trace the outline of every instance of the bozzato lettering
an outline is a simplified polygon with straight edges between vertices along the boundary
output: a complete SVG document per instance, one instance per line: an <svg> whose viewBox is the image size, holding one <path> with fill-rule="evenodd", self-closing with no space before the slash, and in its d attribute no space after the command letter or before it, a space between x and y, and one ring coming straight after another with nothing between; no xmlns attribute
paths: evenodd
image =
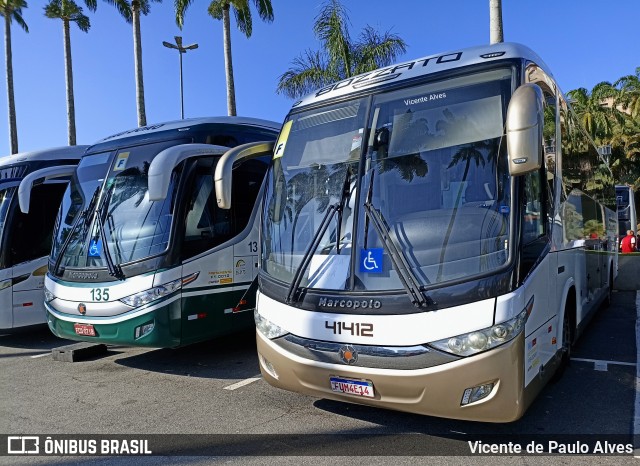
<svg viewBox="0 0 640 466"><path fill-rule="evenodd" d="M166 124L162 123L160 124L150 125L137 128L130 130L129 130L112 135L106 138L104 138L104 141L121 136L129 134L134 134L140 132L148 131L157 129L165 125Z"/></svg>
<svg viewBox="0 0 640 466"><path fill-rule="evenodd" d="M398 78L402 75L401 71L414 69L414 67L426 67L429 63L442 64L461 60L462 52L456 52L435 57L431 57L425 58L362 74L358 76L350 78L320 89L316 92L315 96L319 97L328 93L351 86L355 89L359 89L364 87Z"/></svg>

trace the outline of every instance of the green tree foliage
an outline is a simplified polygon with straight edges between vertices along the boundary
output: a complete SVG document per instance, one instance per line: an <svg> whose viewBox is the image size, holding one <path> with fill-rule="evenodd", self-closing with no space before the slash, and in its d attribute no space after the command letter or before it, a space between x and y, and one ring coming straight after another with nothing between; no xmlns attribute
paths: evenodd
<svg viewBox="0 0 640 466"><path fill-rule="evenodd" d="M389 32L380 33L370 26L366 26L361 33L358 41L352 41L349 29L350 22L346 10L338 0L329 0L316 18L314 25L314 33L321 43L322 47L321 51L308 50L294 60L290 69L280 76L277 91L292 98L298 98L328 84L391 64L402 53L406 52L406 43L398 36Z"/></svg>
<svg viewBox="0 0 640 466"><path fill-rule="evenodd" d="M611 149L609 164L616 184L630 184L636 191L640 191L640 67L636 67L635 74L622 77L613 83L605 82L598 83L590 92L584 88L573 90L567 93L571 101L571 105L594 142L599 146L610 145Z"/></svg>

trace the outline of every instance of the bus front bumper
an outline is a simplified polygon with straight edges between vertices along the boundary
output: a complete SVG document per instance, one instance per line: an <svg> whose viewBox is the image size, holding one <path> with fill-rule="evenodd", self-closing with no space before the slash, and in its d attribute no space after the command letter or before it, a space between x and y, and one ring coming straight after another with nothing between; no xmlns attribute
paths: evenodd
<svg viewBox="0 0 640 466"><path fill-rule="evenodd" d="M125 316L115 316L115 318L93 318L63 314L51 309L49 305L45 304L48 325L53 334L61 338L79 341L83 341L116 345L137 346L160 348L167 348L180 346L180 303L178 299L163 306L155 306L145 313L132 315L129 319ZM76 324L92 328L95 335L78 334L76 330Z"/></svg>
<svg viewBox="0 0 640 466"><path fill-rule="evenodd" d="M513 340L499 347L481 354L426 369L412 370L378 369L325 363L309 360L288 352L257 332L257 347L262 375L267 382L276 387L318 397L420 414L447 418L491 422L511 422L521 417L526 409L524 393L524 337L522 333ZM330 377L372 382L374 398L361 396L332 392ZM461 406L463 396L466 389L494 382L492 392L486 398Z"/></svg>

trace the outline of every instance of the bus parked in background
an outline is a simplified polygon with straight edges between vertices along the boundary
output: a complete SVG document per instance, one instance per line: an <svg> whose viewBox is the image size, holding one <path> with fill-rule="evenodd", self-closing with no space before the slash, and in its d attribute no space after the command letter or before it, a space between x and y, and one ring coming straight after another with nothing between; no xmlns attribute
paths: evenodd
<svg viewBox="0 0 640 466"><path fill-rule="evenodd" d="M230 149L250 142L274 141L281 125L268 121L234 116L185 120L139 128L104 139L89 149L79 165L64 196L58 217L45 285L48 324L54 334L63 338L116 344L157 347L178 347L253 326L252 310L254 298L244 306L237 305L256 274L258 254L257 198L271 159L270 154L234 165L231 157L224 158L231 164L221 164L222 155ZM233 185L234 203L230 210L218 209L215 195L215 173L232 169L237 176ZM273 145L264 143L267 150Z"/></svg>
<svg viewBox="0 0 640 466"><path fill-rule="evenodd" d="M43 303L44 297L43 288L55 217L70 176L88 146L72 146L10 155L0 159L0 329L5 330L46 323Z"/></svg>
<svg viewBox="0 0 640 466"><path fill-rule="evenodd" d="M633 188L625 185L615 185L616 197L617 213L618 217L619 233L620 240L627 235L628 230L633 230L635 235L638 235L638 230L637 215Z"/></svg>
<svg viewBox="0 0 640 466"><path fill-rule="evenodd" d="M609 298L617 271L615 194L611 173L541 59L525 46L504 43L426 57L356 76L323 88L296 103L285 120L267 178L261 225L261 263L255 316L260 367L265 380L274 386L320 397L442 417L498 422L518 420L545 383L570 360L571 346L599 305Z"/></svg>

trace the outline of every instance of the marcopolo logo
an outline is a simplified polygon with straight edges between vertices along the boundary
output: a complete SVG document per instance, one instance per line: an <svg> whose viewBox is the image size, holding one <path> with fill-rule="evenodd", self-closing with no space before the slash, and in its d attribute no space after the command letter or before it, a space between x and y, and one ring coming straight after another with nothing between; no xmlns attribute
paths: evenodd
<svg viewBox="0 0 640 466"><path fill-rule="evenodd" d="M318 305L322 307L332 308L357 309L361 308L364 309L381 309L382 304L379 300L371 299L367 300L353 299L336 299L320 298Z"/></svg>
<svg viewBox="0 0 640 466"><path fill-rule="evenodd" d="M70 272L69 275L70 278L75 279L85 280L92 279L97 279L98 277L98 273L96 272Z"/></svg>
<svg viewBox="0 0 640 466"><path fill-rule="evenodd" d="M7 436L7 453L11 455L13 454L18 455L23 455L40 454L40 445L39 447L40 440L38 436Z"/></svg>

